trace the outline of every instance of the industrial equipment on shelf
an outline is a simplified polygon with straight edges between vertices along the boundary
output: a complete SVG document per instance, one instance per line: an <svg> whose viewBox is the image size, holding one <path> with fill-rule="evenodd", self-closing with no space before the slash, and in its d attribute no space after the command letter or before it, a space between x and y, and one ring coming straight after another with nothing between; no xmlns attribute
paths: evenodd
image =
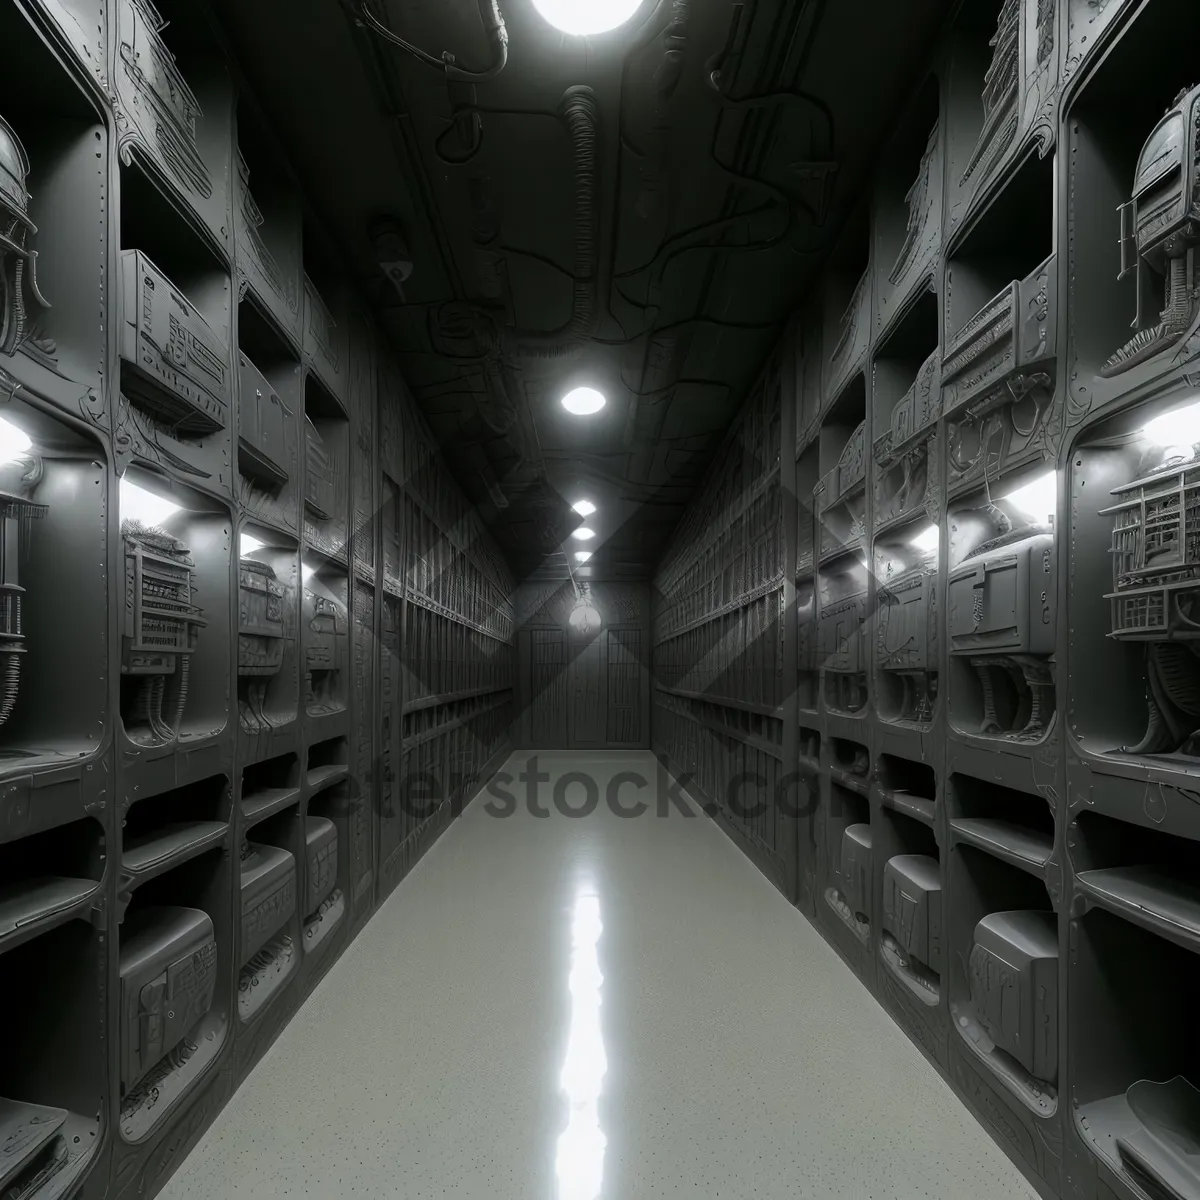
<svg viewBox="0 0 1200 1200"><path fill-rule="evenodd" d="M1193 757L1200 753L1200 555L1200 463L1194 455L1184 461L1170 461L1151 474L1112 490L1119 502L1100 511L1100 515L1112 515L1113 592L1106 595L1111 605L1112 638L1145 644L1148 723L1142 741L1121 751L1133 755L1181 752Z"/></svg>
<svg viewBox="0 0 1200 1200"><path fill-rule="evenodd" d="M1101 373L1107 377L1119 374L1171 347L1193 329L1200 310L1200 283L1196 276L1196 251L1200 241L1200 85L1182 91L1148 138L1139 158L1130 201L1120 207L1121 279L1135 273L1137 285L1136 335L1107 361ZM1154 305L1145 294L1150 273L1163 279L1165 304L1155 324L1146 304Z"/></svg>
<svg viewBox="0 0 1200 1200"><path fill-rule="evenodd" d="M11 354L33 333L27 308L28 296L45 309L50 306L38 288L36 270L37 252L33 244L38 229L30 217L31 196L26 186L30 165L24 146L11 125L0 116L0 353ZM54 342L39 338L39 347L50 354L55 350Z"/></svg>
<svg viewBox="0 0 1200 1200"><path fill-rule="evenodd" d="M238 640L239 708L242 724L247 730L261 732L275 724L266 710L266 698L270 680L279 673L283 662L285 645L283 607L286 590L277 580L275 571L266 563L242 557L239 562L239 617Z"/></svg>
<svg viewBox="0 0 1200 1200"><path fill-rule="evenodd" d="M126 519L121 527L125 564L121 672L137 681L136 695L124 715L127 736L145 745L160 745L178 740L187 701L191 656L196 649L198 632L206 623L194 601L195 565L185 544L164 531Z"/></svg>

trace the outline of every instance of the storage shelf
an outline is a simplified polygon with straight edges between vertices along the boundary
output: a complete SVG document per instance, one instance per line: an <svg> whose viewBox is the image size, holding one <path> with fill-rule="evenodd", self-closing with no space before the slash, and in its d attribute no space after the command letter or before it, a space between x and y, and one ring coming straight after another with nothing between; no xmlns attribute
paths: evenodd
<svg viewBox="0 0 1200 1200"><path fill-rule="evenodd" d="M485 686L439 696L430 696L406 702L401 712L405 715L432 707L459 702L465 700L513 690L511 684Z"/></svg>
<svg viewBox="0 0 1200 1200"><path fill-rule="evenodd" d="M511 634L505 634L479 624L429 598L413 588L409 588L404 597L410 603L451 621L469 628L500 643L507 644L511 641Z"/></svg>
<svg viewBox="0 0 1200 1200"><path fill-rule="evenodd" d="M1200 888L1156 867L1131 866L1082 871L1076 877L1077 886L1093 903L1189 950L1200 951Z"/></svg>
<svg viewBox="0 0 1200 1200"><path fill-rule="evenodd" d="M880 788L881 803L886 807L922 822L932 828L936 820L936 803L931 800L900 789L893 790Z"/></svg>
<svg viewBox="0 0 1200 1200"><path fill-rule="evenodd" d="M1019 868L1040 877L1053 852L1053 836L1003 820L987 818L962 818L951 820L951 828L963 840Z"/></svg>
<svg viewBox="0 0 1200 1200"><path fill-rule="evenodd" d="M97 881L51 877L24 882L18 886L0 891L0 954L27 940L51 929L64 922L83 915L88 910L101 885Z"/></svg>
<svg viewBox="0 0 1200 1200"><path fill-rule="evenodd" d="M161 826L152 833L124 844L122 854L122 876L135 885L147 881L199 855L221 843L228 831L228 824L220 821L199 821Z"/></svg>
<svg viewBox="0 0 1200 1200"><path fill-rule="evenodd" d="M680 626L660 633L656 627L654 646L658 646L746 607L783 586L784 576L780 574L713 610Z"/></svg>
<svg viewBox="0 0 1200 1200"><path fill-rule="evenodd" d="M245 827L249 827L272 816L299 801L301 792L300 787L281 787L277 788L265 788L243 797L242 806Z"/></svg>
<svg viewBox="0 0 1200 1200"><path fill-rule="evenodd" d="M306 786L310 792L317 792L325 789L348 778L350 771L348 764L327 764L308 768L306 775Z"/></svg>
<svg viewBox="0 0 1200 1200"><path fill-rule="evenodd" d="M682 698L719 705L723 707L776 719L783 718L783 709L779 707L738 700L722 696L667 687L656 682L655 687L657 691Z"/></svg>

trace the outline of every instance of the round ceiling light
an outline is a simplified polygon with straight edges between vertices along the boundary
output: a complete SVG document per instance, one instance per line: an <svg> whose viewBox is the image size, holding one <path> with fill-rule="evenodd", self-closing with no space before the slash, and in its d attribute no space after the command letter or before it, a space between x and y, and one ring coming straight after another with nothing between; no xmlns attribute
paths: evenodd
<svg viewBox="0 0 1200 1200"><path fill-rule="evenodd" d="M575 529L572 533L572 537L579 540L589 540L595 537L595 531L585 526Z"/></svg>
<svg viewBox="0 0 1200 1200"><path fill-rule="evenodd" d="M533 0L534 7L547 22L563 33L580 36L584 36L608 32L626 23L640 7L642 0Z"/></svg>
<svg viewBox="0 0 1200 1200"><path fill-rule="evenodd" d="M594 389L584 387L575 389L566 395L562 401L563 407L569 412L575 415L589 415L597 412L605 406L606 400L602 394Z"/></svg>
<svg viewBox="0 0 1200 1200"><path fill-rule="evenodd" d="M582 516L586 517L591 515L596 512L596 506L591 502L587 500L581 500L572 505L573 510Z"/></svg>

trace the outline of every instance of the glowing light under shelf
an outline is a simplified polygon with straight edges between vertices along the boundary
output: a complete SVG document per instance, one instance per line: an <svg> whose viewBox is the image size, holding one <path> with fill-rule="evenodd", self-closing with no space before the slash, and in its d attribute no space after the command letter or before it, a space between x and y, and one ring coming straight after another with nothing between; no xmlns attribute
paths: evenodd
<svg viewBox="0 0 1200 1200"><path fill-rule="evenodd" d="M586 517L592 515L597 511L595 505L591 502L587 500L580 500L572 505L573 510L580 515Z"/></svg>
<svg viewBox="0 0 1200 1200"><path fill-rule="evenodd" d="M250 556L265 545L264 542L250 534L244 532L240 535L239 548L239 556L243 558Z"/></svg>
<svg viewBox="0 0 1200 1200"><path fill-rule="evenodd" d="M591 552L587 551L577 551L574 556L576 560L581 563L587 562L592 556Z"/></svg>
<svg viewBox="0 0 1200 1200"><path fill-rule="evenodd" d="M1190 457L1193 448L1200 440L1200 401L1196 401L1154 418L1139 431L1152 444L1164 447L1170 457L1177 456L1175 452L1184 457Z"/></svg>
<svg viewBox="0 0 1200 1200"><path fill-rule="evenodd" d="M150 527L161 526L183 507L134 483L126 476L121 477L119 494L120 516L122 521L134 521Z"/></svg>
<svg viewBox="0 0 1200 1200"><path fill-rule="evenodd" d="M315 568L305 563L303 563L301 568L302 582L307 582L315 572Z"/></svg>
<svg viewBox="0 0 1200 1200"><path fill-rule="evenodd" d="M4 418L0 417L0 465L10 462L32 448L32 442L29 436L20 428Z"/></svg>
<svg viewBox="0 0 1200 1200"><path fill-rule="evenodd" d="M1000 498L1010 503L1033 522L1051 522L1056 511L1057 501L1057 471L1051 470Z"/></svg>
<svg viewBox="0 0 1200 1200"><path fill-rule="evenodd" d="M595 531L585 526L573 530L571 537L580 540L589 540L595 537Z"/></svg>
<svg viewBox="0 0 1200 1200"><path fill-rule="evenodd" d="M924 552L931 552L938 549L940 541L940 530L938 526L931 524L909 540L912 546Z"/></svg>

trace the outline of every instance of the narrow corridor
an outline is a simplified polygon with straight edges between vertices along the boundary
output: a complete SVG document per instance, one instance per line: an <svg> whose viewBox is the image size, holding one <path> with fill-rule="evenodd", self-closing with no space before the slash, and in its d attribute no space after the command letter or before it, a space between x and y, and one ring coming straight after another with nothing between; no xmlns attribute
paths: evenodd
<svg viewBox="0 0 1200 1200"><path fill-rule="evenodd" d="M162 1193L166 1200L284 1196L454 1197L458 1200L642 1200L654 1197L835 1197L853 1200L1014 1200L1035 1194L915 1048L821 938L707 817L655 811L666 783L650 753L538 754L549 781L537 788L543 818L529 812L525 783L515 782L516 811L503 819L486 789L385 904L282 1034ZM568 818L554 808L554 783L570 770L594 779L601 802L587 817ZM640 773L649 812L622 820L603 801L618 772ZM585 785L577 780L564 794L571 805L584 805ZM516 777L529 756L521 752L504 769ZM635 785L625 783L619 801L632 806Z"/></svg>

